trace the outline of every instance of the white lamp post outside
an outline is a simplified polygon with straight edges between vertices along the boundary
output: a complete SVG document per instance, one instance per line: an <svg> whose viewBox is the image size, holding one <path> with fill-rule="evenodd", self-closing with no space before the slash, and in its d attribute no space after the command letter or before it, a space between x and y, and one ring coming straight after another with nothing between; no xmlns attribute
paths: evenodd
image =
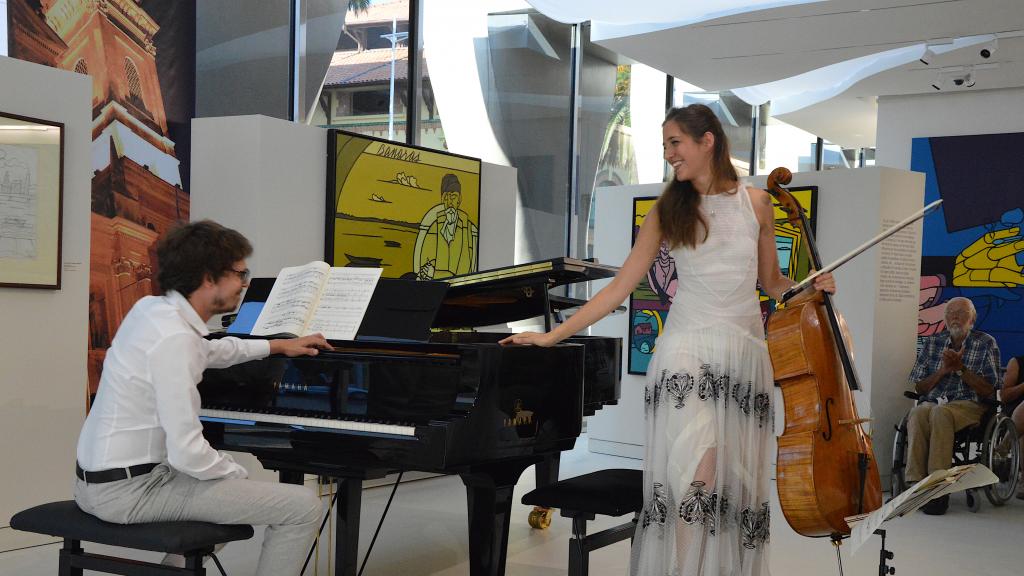
<svg viewBox="0 0 1024 576"><path fill-rule="evenodd" d="M408 38L409 32L397 32L397 18L393 18L392 29L392 33L380 35L383 38L388 39L391 43L391 68L390 79L389 102L388 135L388 140L394 140L394 104L396 47L397 43Z"/></svg>

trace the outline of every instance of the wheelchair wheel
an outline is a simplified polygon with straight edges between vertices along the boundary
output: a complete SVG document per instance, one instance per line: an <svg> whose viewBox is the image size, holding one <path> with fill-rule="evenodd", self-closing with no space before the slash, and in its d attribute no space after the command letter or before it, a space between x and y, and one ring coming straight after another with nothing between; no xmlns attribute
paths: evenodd
<svg viewBox="0 0 1024 576"><path fill-rule="evenodd" d="M907 425L909 413L901 419L901 420L895 428L896 431L893 439L892 460L892 464L890 478L890 499L894 498L906 490L907 486L905 478L908 443L908 430Z"/></svg>
<svg viewBox="0 0 1024 576"><path fill-rule="evenodd" d="M985 432L982 456L982 462L999 478L998 482L985 487L985 493L988 500L995 506L1002 506L1015 495L1021 456L1018 436L1013 421L1008 417L1001 415L996 415L989 423Z"/></svg>

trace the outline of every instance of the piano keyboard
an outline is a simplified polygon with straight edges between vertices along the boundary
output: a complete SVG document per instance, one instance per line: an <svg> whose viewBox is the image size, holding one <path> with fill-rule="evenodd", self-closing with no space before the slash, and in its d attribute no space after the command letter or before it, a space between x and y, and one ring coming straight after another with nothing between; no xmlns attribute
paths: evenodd
<svg viewBox="0 0 1024 576"><path fill-rule="evenodd" d="M415 436L415 427L410 425L399 425L374 422L313 417L292 416L270 413L212 409L202 408L199 416L204 419L217 419L234 421L279 424L293 426L328 429L375 434L387 434L405 436Z"/></svg>

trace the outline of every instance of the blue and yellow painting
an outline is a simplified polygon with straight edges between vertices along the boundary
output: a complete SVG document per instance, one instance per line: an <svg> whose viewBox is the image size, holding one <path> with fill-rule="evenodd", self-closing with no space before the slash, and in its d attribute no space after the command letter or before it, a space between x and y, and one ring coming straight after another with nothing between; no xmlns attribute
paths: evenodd
<svg viewBox="0 0 1024 576"><path fill-rule="evenodd" d="M978 315L975 327L996 337L1004 363L1010 356L1024 354L1024 240L1020 232L1024 219L1024 195L1019 191L1024 175L1020 162L1024 147L1024 132L980 135L916 138L912 142L911 170L925 173L925 204L941 199L943 203L937 211L925 217L923 227L918 336L927 336L945 330L943 319L946 303L955 296L969 297L976 307Z"/></svg>
<svg viewBox="0 0 1024 576"><path fill-rule="evenodd" d="M677 275L675 262L667 245L663 243L648 274L641 281L631 295L630 301L628 372L632 374L645 374L656 345L656 341L664 326L671 305L676 296ZM776 202L774 209L776 242L780 266L783 275L799 281L806 277L811 268L810 259L804 246L804 240L799 229L788 222L786 215ZM795 187L788 190L805 210L813 233L815 226L817 187ZM634 242L645 217L654 206L657 197L634 197L632 219L632 237ZM776 306L763 291L759 291L763 321Z"/></svg>
<svg viewBox="0 0 1024 576"><path fill-rule="evenodd" d="M332 155L329 166L328 223L325 260L334 266L362 266L383 268L383 277L427 280L439 280L476 271L479 257L480 187L481 163L478 159L381 140L333 129L329 134Z"/></svg>

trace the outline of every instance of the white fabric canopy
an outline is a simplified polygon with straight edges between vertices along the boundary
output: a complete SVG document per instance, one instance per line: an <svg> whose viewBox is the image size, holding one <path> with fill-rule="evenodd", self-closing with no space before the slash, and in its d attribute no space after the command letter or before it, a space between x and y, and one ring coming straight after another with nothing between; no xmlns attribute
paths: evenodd
<svg viewBox="0 0 1024 576"><path fill-rule="evenodd" d="M928 45L918 44L873 54L827 66L792 77L757 85L733 89L734 94L749 104L755 106L772 101L771 115L783 115L822 102L840 94L864 78L910 63L922 57ZM950 44L930 47L934 53L939 54L991 41L995 36L989 34L956 39Z"/></svg>
<svg viewBox="0 0 1024 576"><path fill-rule="evenodd" d="M671 23L676 26L750 11L811 2L816 0L648 0L626 4L617 0L527 0L529 4L546 16L561 22L571 24L587 21L614 25Z"/></svg>

